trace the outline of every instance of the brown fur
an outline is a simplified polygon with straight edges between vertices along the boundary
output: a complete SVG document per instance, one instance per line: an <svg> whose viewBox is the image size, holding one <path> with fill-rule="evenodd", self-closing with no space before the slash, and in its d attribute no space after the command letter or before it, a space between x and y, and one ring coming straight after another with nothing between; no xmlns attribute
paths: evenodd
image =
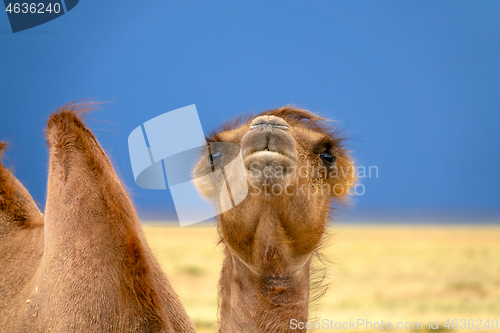
<svg viewBox="0 0 500 333"><path fill-rule="evenodd" d="M281 178L276 180L277 184L288 184L292 188L305 186L318 191L339 186L345 189L343 193L332 191L309 198L298 191L295 195L250 195L235 208L219 215L219 232L225 255L220 281L220 332L299 332L290 327L290 320L307 321L310 298L311 264L325 238L325 230L330 214L330 201L345 203L347 199L346 191L355 183L355 172L352 160L344 146L344 137L337 128L329 126L328 121L308 111L291 106L266 111L259 114L242 117L224 124L207 138L209 142L230 142L240 145L243 152L247 149L243 144L253 144L252 139L244 138L251 131L250 124L254 118L261 116L275 116L283 119L288 123L291 136L282 135L279 130L263 133L269 136L277 136L275 148L283 151L296 152L298 157L296 167L306 167L305 176L288 183ZM336 178L325 174L313 172L313 168L322 166L319 155L324 150L336 155L336 167L341 171ZM213 193L204 182L198 186L202 193L210 197ZM290 142L292 136L295 147L284 147L283 143ZM258 135L254 136L257 143L261 141ZM253 182L249 181L250 188L255 189ZM248 164L247 176L250 177Z"/></svg>
<svg viewBox="0 0 500 333"><path fill-rule="evenodd" d="M147 244L134 208L122 184L103 150L93 135L84 125L80 117L94 106L88 103L70 103L51 115L47 123L46 136L50 154L49 175L45 216L39 210L26 190L0 162L0 332L195 332L192 324ZM309 198L299 192L295 195L250 195L235 208L220 215L218 228L225 255L220 281L220 332L245 332L262 333L299 332L290 328L290 320L307 321L309 313L311 274L311 263L324 241L331 200L340 203L346 199L345 193L321 193ZM288 106L264 112L256 116L271 115L284 119L291 129L276 135L277 147L297 155L295 167L306 167L305 175L296 179L286 176L275 181L284 183L284 179L296 181L291 188L305 185L317 191L338 185L347 190L355 180L353 164L343 144L343 136L324 119L305 110ZM240 145L255 116L250 115L225 124L207 139L212 142L231 142ZM347 171L335 177L330 176L331 165L325 168L318 156L325 150L336 156L335 167ZM201 191L208 196L217 193L204 186ZM249 178L249 184L254 191L254 179ZM6 146L0 143L0 157ZM247 144L255 144L247 137Z"/></svg>
<svg viewBox="0 0 500 333"><path fill-rule="evenodd" d="M0 171L3 205L0 212L2 229L9 231L2 234L0 261L3 268L0 277L0 332L194 332L193 326L145 241L134 207L105 154L93 135L80 120L79 115L89 110L84 105L72 103L63 107L49 117L46 133L50 154L49 175L45 222L40 212L33 212L36 207L26 190L1 166ZM24 212L30 228L19 228L19 210ZM9 251L9 247L15 247L16 251Z"/></svg>

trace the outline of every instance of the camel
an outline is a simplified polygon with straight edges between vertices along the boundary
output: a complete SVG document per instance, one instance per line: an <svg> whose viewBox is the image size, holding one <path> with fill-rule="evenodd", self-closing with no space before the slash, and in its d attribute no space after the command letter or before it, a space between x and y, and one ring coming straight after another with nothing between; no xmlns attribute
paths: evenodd
<svg viewBox="0 0 500 333"><path fill-rule="evenodd" d="M0 162L0 332L195 332L194 327L147 244L132 202L102 148L81 120L81 113L87 112L85 104L69 103L49 116L46 133L50 156L48 188L45 215L41 213L28 192ZM309 314L311 263L323 241L333 201L339 204L347 201L349 190L355 182L354 165L340 133L322 118L303 109L287 106L227 123L208 137L208 145L224 142L240 145L247 178L248 195L240 204L216 217L224 257L219 286L219 332L250 332L254 333L305 332L305 328L292 328L291 321L306 322ZM220 203L219 179L195 182L199 192L208 200ZM209 159L202 156L194 169L194 175L205 174L215 160L224 161L226 152L211 150ZM234 176L229 169L227 176L229 180Z"/></svg>

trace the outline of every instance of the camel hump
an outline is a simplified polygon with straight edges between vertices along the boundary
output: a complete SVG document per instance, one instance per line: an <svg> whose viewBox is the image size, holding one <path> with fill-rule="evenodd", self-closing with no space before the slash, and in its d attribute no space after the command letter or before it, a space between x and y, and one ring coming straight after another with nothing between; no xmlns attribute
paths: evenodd
<svg viewBox="0 0 500 333"><path fill-rule="evenodd" d="M0 230L10 230L14 226L22 228L28 228L43 224L43 215L38 208L30 194L25 188L5 166L1 160L4 152L7 146L6 142L0 142Z"/></svg>
<svg viewBox="0 0 500 333"><path fill-rule="evenodd" d="M114 331L126 322L129 327L137 327L137 331L153 332L168 331L173 327L175 332L194 332L194 328L145 240L135 209L122 182L116 174L104 151L92 133L83 123L82 116L94 108L94 104L77 102L65 105L50 116L47 123L46 136L50 154L45 227L45 251L50 254L43 269L46 280L42 283L38 293L45 296L44 302L66 313L57 314L68 328L75 323L89 323L88 319L95 315L92 309L99 309L99 316L103 319L99 327L105 331ZM94 331L93 326L81 327L81 331Z"/></svg>

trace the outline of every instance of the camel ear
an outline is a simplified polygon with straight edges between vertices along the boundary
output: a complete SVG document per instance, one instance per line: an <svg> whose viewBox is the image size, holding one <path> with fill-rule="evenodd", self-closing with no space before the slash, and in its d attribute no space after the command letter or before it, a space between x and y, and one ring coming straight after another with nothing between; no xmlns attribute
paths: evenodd
<svg viewBox="0 0 500 333"><path fill-rule="evenodd" d="M355 164L353 159L349 156L349 152L343 152L337 156L336 163L336 170L334 178L333 176L332 193L332 197L341 202L347 202L349 199L349 194L352 193L351 188L355 186L357 181Z"/></svg>

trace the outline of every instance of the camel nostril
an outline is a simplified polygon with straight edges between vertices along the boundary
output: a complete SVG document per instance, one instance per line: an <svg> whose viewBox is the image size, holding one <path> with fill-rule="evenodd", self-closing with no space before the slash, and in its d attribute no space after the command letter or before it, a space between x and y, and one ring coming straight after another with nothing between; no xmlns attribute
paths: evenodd
<svg viewBox="0 0 500 333"><path fill-rule="evenodd" d="M289 130L289 127L287 122L283 119L279 117L273 116L260 116L258 117L257 117L252 121L250 125L250 129L261 128L269 127L274 128L285 130Z"/></svg>

